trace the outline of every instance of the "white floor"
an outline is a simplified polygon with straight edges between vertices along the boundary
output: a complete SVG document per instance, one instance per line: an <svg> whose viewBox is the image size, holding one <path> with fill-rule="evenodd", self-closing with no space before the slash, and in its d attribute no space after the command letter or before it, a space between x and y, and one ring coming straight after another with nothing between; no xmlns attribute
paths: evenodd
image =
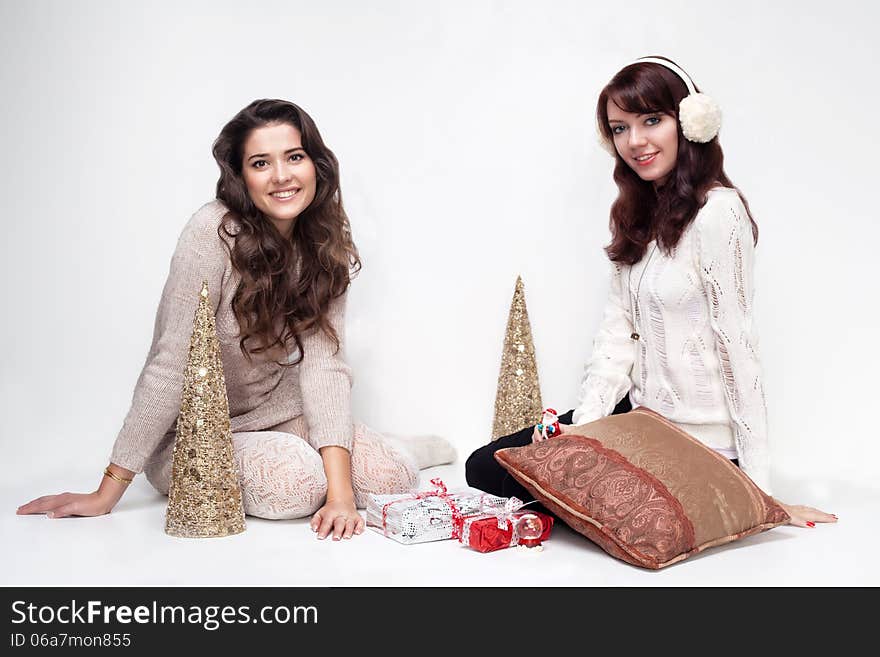
<svg viewBox="0 0 880 657"><path fill-rule="evenodd" d="M53 482L89 477L87 472L63 472L46 472L42 478L0 487L0 508L7 510L0 517L0 585L80 585L99 586L136 585L377 586L501 586L522 585L577 586L880 586L880 568L875 553L880 541L880 491L851 483L812 481L808 488L776 479L778 497L788 502L808 503L837 514L841 522L809 530L783 527L715 549L661 571L645 571L614 559L563 525L556 526L542 553L530 553L512 548L482 555L450 541L405 546L369 530L349 541L317 541L306 520L272 522L248 517L246 533L221 539L175 539L164 534L165 500L140 476L115 511L104 517L49 520L43 516L15 516L16 507L34 496L53 489ZM422 471L422 482L439 475L450 488L464 484L462 463Z"/></svg>

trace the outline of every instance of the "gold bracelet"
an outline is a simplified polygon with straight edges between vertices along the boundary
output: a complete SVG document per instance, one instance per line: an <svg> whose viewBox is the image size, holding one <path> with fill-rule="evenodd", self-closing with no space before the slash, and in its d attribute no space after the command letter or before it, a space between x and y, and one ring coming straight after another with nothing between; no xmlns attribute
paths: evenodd
<svg viewBox="0 0 880 657"><path fill-rule="evenodd" d="M127 485L131 483L133 479L124 478L110 471L109 466L104 470L104 474L114 480Z"/></svg>

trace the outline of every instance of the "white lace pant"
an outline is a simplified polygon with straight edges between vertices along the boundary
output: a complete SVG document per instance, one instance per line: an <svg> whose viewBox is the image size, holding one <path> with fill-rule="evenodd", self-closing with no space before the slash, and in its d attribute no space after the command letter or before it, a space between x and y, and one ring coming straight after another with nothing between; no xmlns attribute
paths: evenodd
<svg viewBox="0 0 880 657"><path fill-rule="evenodd" d="M284 425L285 430L233 433L234 456L240 477L245 514L268 519L289 519L310 516L324 503L327 491L327 482L320 453L308 443L305 424L300 417ZM351 455L352 481L357 508L365 508L368 494L406 493L417 487L419 469L412 457L384 441L380 434L361 424L355 424ZM168 495L171 476L173 437L166 440L144 471L149 482L163 495Z"/></svg>

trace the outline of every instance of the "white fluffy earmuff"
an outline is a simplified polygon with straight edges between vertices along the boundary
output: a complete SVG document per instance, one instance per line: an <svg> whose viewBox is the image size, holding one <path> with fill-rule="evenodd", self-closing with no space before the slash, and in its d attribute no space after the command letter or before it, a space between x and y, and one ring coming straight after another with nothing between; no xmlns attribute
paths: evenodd
<svg viewBox="0 0 880 657"><path fill-rule="evenodd" d="M694 84L690 77L681 68L666 60L653 57L643 57L632 63L655 63L663 66L677 74L687 86L689 95L682 99L679 106L679 121L684 137L692 142L706 143L712 140L718 133L721 127L722 117L720 108L716 101L706 94L697 92Z"/></svg>

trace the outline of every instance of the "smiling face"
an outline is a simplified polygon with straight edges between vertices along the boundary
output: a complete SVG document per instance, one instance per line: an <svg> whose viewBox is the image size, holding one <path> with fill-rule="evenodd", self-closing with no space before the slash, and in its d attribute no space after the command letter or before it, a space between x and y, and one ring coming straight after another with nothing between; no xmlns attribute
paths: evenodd
<svg viewBox="0 0 880 657"><path fill-rule="evenodd" d="M296 218L307 208L315 198L317 178L314 163L302 146L301 133L296 127L287 123L268 125L254 129L245 141L243 147L242 175L249 195L254 204L276 227L283 235L290 236Z"/></svg>
<svg viewBox="0 0 880 657"><path fill-rule="evenodd" d="M678 123L674 117L660 112L642 114L625 111L618 107L612 98L608 98L607 107L608 122L612 133L615 150L633 171L643 180L662 185L675 168L678 154Z"/></svg>

